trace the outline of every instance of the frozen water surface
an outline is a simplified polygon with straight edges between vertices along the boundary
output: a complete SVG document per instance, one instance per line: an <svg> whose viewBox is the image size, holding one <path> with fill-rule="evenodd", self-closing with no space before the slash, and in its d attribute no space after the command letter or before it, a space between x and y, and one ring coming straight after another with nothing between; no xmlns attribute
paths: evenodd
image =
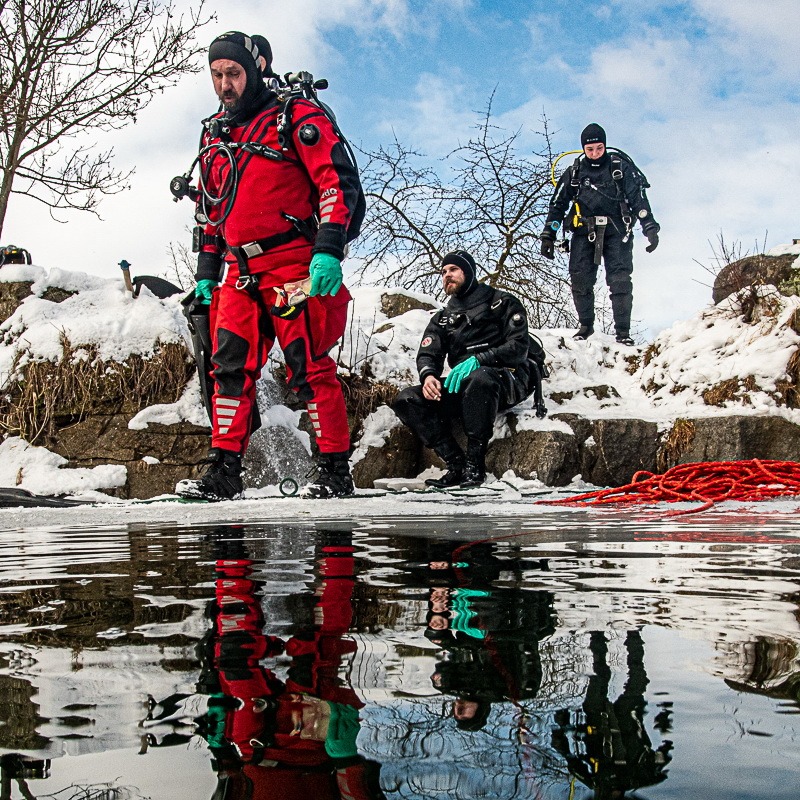
<svg viewBox="0 0 800 800"><path fill-rule="evenodd" d="M695 516L665 518L666 507L620 512L539 507L527 502L423 502L412 497L317 503L273 499L209 506L162 504L93 508L0 511L0 797L9 798L429 798L794 798L800 785L800 537L796 502L733 506Z"/></svg>

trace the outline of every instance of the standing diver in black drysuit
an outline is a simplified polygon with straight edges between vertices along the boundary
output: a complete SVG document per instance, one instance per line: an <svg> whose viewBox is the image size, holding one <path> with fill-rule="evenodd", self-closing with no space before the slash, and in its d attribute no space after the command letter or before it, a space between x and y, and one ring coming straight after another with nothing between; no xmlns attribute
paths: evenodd
<svg viewBox="0 0 800 800"><path fill-rule="evenodd" d="M658 246L660 225L654 219L645 190L648 185L640 171L628 159L606 151L606 133L600 125L592 122L581 133L582 155L562 175L551 198L548 216L541 237L541 254L553 260L556 235L572 203L566 229L573 233L570 245L569 271L573 298L580 326L573 339L584 340L594 333L594 287L601 258L605 263L606 281L609 288L617 342L629 346L634 344L630 331L632 304L633 226L637 218L648 241L647 252L652 252Z"/></svg>

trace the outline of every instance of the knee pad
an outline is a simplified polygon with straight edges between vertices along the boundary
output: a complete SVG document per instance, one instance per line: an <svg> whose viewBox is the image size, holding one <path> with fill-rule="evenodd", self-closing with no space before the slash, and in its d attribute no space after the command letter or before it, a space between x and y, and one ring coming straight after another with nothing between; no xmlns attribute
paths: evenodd
<svg viewBox="0 0 800 800"><path fill-rule="evenodd" d="M211 360L214 365L213 375L217 384L218 392L224 396L237 397L243 393L245 380L244 370L247 360L250 345L246 339L234 333L223 328L217 332L217 346Z"/></svg>

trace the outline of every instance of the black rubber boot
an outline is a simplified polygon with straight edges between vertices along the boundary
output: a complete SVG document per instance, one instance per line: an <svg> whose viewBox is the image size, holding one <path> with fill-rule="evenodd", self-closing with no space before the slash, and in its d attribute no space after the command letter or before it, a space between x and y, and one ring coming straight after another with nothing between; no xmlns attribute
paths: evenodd
<svg viewBox="0 0 800 800"><path fill-rule="evenodd" d="M628 333L616 333L616 342L623 345L628 346L634 346L635 343Z"/></svg>
<svg viewBox="0 0 800 800"><path fill-rule="evenodd" d="M573 336L573 339L577 341L582 341L587 339L594 334L593 324L587 324L581 323L579 328Z"/></svg>
<svg viewBox="0 0 800 800"><path fill-rule="evenodd" d="M176 493L181 497L207 500L213 502L241 498L244 490L241 476L242 470L242 455L231 451L212 448L205 462L208 466L202 477L196 480L185 480L178 483L176 487Z"/></svg>
<svg viewBox="0 0 800 800"><path fill-rule="evenodd" d="M463 451L454 438L450 438L431 447L440 456L447 466L447 472L439 478L426 479L425 484L433 488L442 489L460 485L464 477L465 459Z"/></svg>
<svg viewBox="0 0 800 800"><path fill-rule="evenodd" d="M470 439L467 446L466 463L463 480L460 484L462 488L467 488L479 486L485 482L486 478L485 458L488 445L481 441Z"/></svg>
<svg viewBox="0 0 800 800"><path fill-rule="evenodd" d="M352 496L355 492L354 484L350 473L348 451L338 453L323 453L319 455L312 480L300 492L300 496L308 498L323 499Z"/></svg>

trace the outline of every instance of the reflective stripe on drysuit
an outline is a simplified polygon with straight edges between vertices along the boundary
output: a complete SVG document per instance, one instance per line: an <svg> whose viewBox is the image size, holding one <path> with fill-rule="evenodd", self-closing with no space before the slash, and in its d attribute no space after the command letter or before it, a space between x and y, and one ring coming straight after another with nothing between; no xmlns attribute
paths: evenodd
<svg viewBox="0 0 800 800"><path fill-rule="evenodd" d="M307 406L320 451L324 453L348 451L350 443L345 404L334 361L327 352L344 333L350 294L344 285L335 296L310 297L303 311L294 321L260 313L259 304L247 290L237 289L231 276L214 293L211 312L215 390L213 398L212 447L243 453L248 444L256 395L256 384L276 337L284 354L287 370L288 386ZM275 297L274 290L261 288L265 307L272 307Z"/></svg>

